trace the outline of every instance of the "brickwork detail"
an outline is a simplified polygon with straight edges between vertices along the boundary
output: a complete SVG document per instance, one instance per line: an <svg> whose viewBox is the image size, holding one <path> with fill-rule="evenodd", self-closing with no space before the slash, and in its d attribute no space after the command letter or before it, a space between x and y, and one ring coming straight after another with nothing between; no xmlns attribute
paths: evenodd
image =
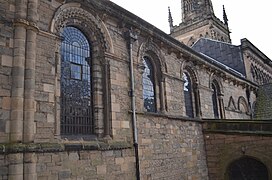
<svg viewBox="0 0 272 180"><path fill-rule="evenodd" d="M231 135L212 133L204 133L205 139L207 158L208 167L209 171L209 178L211 179L224 180L226 177L228 167L233 161L237 160L242 157L251 157L256 159L263 163L267 167L270 175L272 171L272 162L270 157L272 156L271 152L271 146L267 145L272 143L271 137L262 136L256 135Z"/></svg>

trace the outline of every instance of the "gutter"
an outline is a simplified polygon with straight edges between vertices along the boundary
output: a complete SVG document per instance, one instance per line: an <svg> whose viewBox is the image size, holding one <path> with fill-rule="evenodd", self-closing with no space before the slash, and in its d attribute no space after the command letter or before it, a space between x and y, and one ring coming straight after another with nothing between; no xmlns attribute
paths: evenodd
<svg viewBox="0 0 272 180"><path fill-rule="evenodd" d="M129 55L130 69L130 73L131 89L129 95L130 93L131 99L131 104L132 116L133 134L133 144L135 151L136 169L136 179L139 180L140 180L140 173L139 158L138 139L137 121L136 116L135 90L135 83L134 70L132 54L133 42L135 42L137 39L137 35L134 35L131 30L128 30L126 33L126 37L128 41L127 40L128 45Z"/></svg>

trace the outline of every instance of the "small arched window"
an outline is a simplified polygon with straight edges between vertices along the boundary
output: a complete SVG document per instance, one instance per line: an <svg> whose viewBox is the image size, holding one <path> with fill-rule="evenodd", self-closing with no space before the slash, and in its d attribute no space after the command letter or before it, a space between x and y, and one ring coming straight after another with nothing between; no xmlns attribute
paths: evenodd
<svg viewBox="0 0 272 180"><path fill-rule="evenodd" d="M92 106L93 102L92 83L91 65L92 63L90 57L90 46L88 40L80 30L74 27L65 27L62 34L63 40L61 44L61 105L61 135L88 135L93 133Z"/></svg>
<svg viewBox="0 0 272 180"><path fill-rule="evenodd" d="M192 86L192 82L191 78L187 72L184 72L183 74L184 88L183 86L184 94L185 108L186 112L186 116L190 117L194 117L193 98Z"/></svg>
<svg viewBox="0 0 272 180"><path fill-rule="evenodd" d="M215 80L214 79L211 85L212 91L212 99L213 111L214 117L215 119L224 118L224 113L223 106L224 108L223 101L220 87L217 81Z"/></svg>
<svg viewBox="0 0 272 180"><path fill-rule="evenodd" d="M155 85L154 68L150 58L146 56L144 56L143 59L143 63L145 68L144 71L142 79L143 87L143 92L144 108L145 108L147 112L156 112L156 98Z"/></svg>
<svg viewBox="0 0 272 180"><path fill-rule="evenodd" d="M213 108L214 118L218 119L219 118L219 114L218 101L218 91L214 83L212 83L212 91L213 89L212 100Z"/></svg>

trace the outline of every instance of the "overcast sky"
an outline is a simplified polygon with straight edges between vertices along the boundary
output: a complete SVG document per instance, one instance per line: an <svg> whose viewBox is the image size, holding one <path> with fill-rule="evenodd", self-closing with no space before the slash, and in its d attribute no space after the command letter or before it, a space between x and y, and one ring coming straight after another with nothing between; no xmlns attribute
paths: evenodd
<svg viewBox="0 0 272 180"><path fill-rule="evenodd" d="M232 43L235 45L239 45L242 38L246 38L250 41L265 54L271 59L272 59L272 0L260 0L256 1L250 0L212 0L213 5L216 16L222 20L223 14L222 6L225 5L226 12L229 20L229 27L232 33L231 34ZM170 6L174 22L174 25L178 25L181 21L181 0L110 0L126 9L150 23L154 25L158 28L169 34L168 13L168 6Z"/></svg>

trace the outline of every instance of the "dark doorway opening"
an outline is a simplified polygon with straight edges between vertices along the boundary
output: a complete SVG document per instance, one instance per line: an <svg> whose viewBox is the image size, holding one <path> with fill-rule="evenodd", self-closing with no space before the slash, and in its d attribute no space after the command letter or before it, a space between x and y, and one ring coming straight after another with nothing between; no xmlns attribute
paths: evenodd
<svg viewBox="0 0 272 180"><path fill-rule="evenodd" d="M261 162L255 159L248 157L243 157L231 163L229 167L227 172L229 180L269 180L268 173L268 171L265 165Z"/></svg>

